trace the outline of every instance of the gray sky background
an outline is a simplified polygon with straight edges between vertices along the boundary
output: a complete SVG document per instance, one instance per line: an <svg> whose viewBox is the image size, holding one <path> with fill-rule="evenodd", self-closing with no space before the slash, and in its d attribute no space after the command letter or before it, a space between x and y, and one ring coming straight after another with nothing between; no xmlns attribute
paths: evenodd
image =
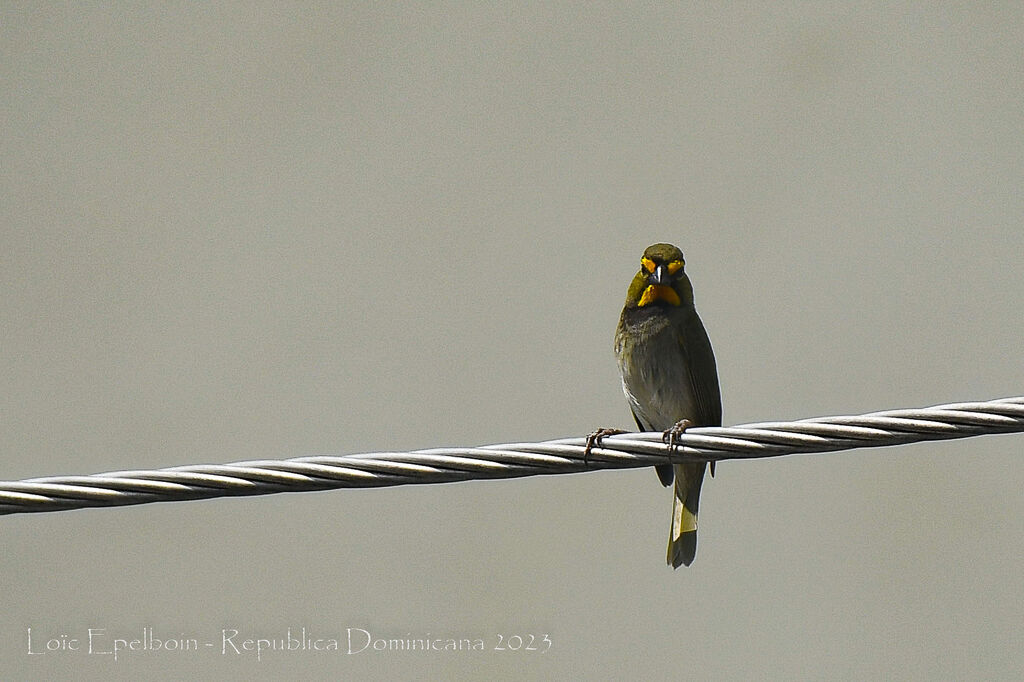
<svg viewBox="0 0 1024 682"><path fill-rule="evenodd" d="M777 3L756 4L444 4L0 5L0 429L4 478L585 435L596 426L632 427L610 348L618 313L642 248L658 240L680 245L718 358L727 423L848 413L1024 394L1024 228L1024 12L1019 3ZM693 568L673 572L663 564L671 501L650 470L89 510L0 518L0 667L17 678L565 678L1020 678L1024 673L1020 634L1024 617L1024 439L1005 437L723 465L703 493L700 548ZM140 652L123 657L27 653L27 628L40 639L104 628L109 638L188 636L219 643L222 629L273 639L304 627L317 637L342 637L349 626L383 637L483 637L488 652L247 654ZM499 636L549 635L550 652L493 652Z"/></svg>

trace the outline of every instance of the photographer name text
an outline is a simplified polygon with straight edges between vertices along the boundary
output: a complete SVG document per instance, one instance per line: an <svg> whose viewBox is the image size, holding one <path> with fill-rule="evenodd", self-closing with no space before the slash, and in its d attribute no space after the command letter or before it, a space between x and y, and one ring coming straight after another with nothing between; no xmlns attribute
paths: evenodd
<svg viewBox="0 0 1024 682"><path fill-rule="evenodd" d="M288 628L271 636L246 632L233 628L223 628L212 638L184 634L170 635L155 632L153 627L146 626L129 634L115 633L104 627L90 627L76 633L52 633L26 628L27 654L31 656L62 656L75 655L108 656L115 662L130 656L157 652L184 655L194 655L209 652L225 656L252 657L259 661L268 655L277 654L328 653L350 655L380 653L524 652L538 654L546 653L554 645L548 633L499 634L486 637L440 636L429 633L379 636L364 628L348 627L338 632L319 633L308 627Z"/></svg>

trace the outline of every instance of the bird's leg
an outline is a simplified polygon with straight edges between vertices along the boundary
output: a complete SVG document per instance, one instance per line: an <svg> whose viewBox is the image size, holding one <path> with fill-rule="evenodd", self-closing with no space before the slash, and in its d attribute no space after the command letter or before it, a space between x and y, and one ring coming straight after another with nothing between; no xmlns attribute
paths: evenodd
<svg viewBox="0 0 1024 682"><path fill-rule="evenodd" d="M627 431L613 428L599 428L587 436L583 458L584 464L589 466L589 458L592 448L597 447L601 447L601 443L604 437L618 434L627 433Z"/></svg>
<svg viewBox="0 0 1024 682"><path fill-rule="evenodd" d="M688 429L694 425L692 421L686 419L682 419L663 433L663 442L672 446L680 445L678 437ZM710 473L713 478L715 474L715 466L716 462L712 460L710 463Z"/></svg>
<svg viewBox="0 0 1024 682"><path fill-rule="evenodd" d="M663 432L663 442L671 446L678 446L680 443L679 436L683 434L690 427L694 426L693 422L687 419L682 419L667 430Z"/></svg>

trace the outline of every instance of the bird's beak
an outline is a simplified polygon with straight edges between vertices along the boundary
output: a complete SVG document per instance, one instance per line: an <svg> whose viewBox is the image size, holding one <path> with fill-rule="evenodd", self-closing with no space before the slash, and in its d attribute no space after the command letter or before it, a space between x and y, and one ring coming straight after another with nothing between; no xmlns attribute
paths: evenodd
<svg viewBox="0 0 1024 682"><path fill-rule="evenodd" d="M670 285L669 276L665 265L658 265L648 278L648 283L653 285L668 286Z"/></svg>

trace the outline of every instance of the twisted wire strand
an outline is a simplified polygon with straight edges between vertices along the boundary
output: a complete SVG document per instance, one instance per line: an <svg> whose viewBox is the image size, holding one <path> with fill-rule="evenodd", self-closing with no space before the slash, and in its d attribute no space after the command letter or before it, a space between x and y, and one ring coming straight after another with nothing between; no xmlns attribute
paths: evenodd
<svg viewBox="0 0 1024 682"><path fill-rule="evenodd" d="M630 433L605 437L585 460L585 437L566 438L536 443L520 443L345 455L320 455L281 460L255 460L224 464L190 465L154 470L128 470L89 475L66 475L0 482L0 514L59 511L87 507L105 507L234 496L432 483L570 473L599 469L634 468L680 461L746 459L825 452L1003 433L1024 432L1024 396L981 402L965 402L925 408L888 410L856 416L819 417L789 422L761 422L732 427L694 427L682 434L674 450L663 442L661 433Z"/></svg>

